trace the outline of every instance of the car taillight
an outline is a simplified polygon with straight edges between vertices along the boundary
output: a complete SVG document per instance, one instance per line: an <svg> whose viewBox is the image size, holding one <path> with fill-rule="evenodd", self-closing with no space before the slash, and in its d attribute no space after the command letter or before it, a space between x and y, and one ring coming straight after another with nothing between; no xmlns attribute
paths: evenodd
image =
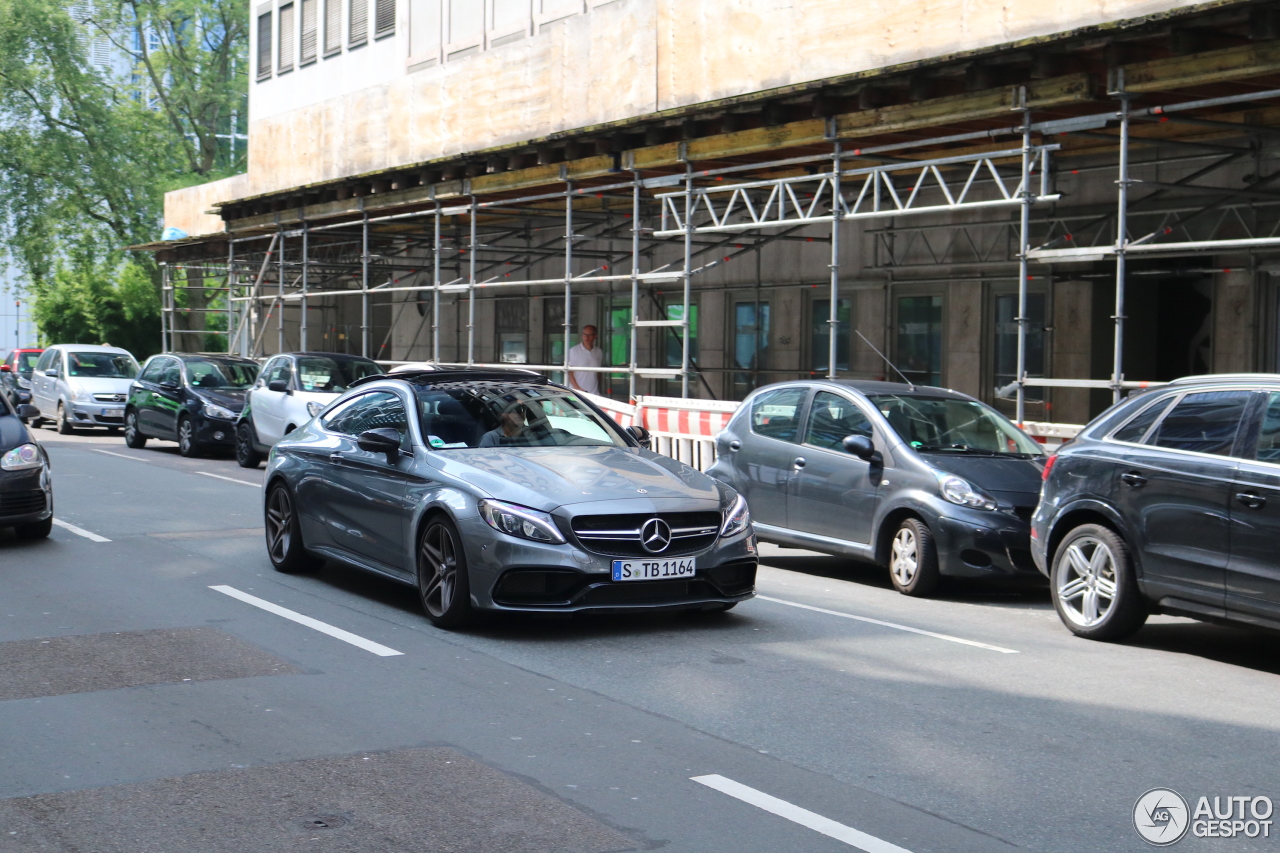
<svg viewBox="0 0 1280 853"><path fill-rule="evenodd" d="M1058 457L1056 453L1049 456L1042 471L1042 480L1047 481L1053 468L1056 463Z"/></svg>

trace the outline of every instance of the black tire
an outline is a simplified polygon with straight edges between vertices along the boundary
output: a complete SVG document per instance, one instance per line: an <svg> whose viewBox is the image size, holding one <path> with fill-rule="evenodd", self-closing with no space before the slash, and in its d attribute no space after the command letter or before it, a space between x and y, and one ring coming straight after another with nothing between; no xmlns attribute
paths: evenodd
<svg viewBox="0 0 1280 853"><path fill-rule="evenodd" d="M43 521L17 526L15 530L17 538L27 540L47 538L51 533L53 526L53 517L51 517Z"/></svg>
<svg viewBox="0 0 1280 853"><path fill-rule="evenodd" d="M308 573L318 570L323 564L323 560L307 553L302 537L293 495L283 483L276 483L268 493L264 506L264 518L268 556L277 571L288 574Z"/></svg>
<svg viewBox="0 0 1280 853"><path fill-rule="evenodd" d="M1101 641L1115 641L1129 637L1142 627L1148 616L1148 607L1138 587L1132 559L1127 544L1114 530L1097 524L1085 524L1072 529L1057 546L1051 565L1050 589L1056 611L1066 627L1078 636Z"/></svg>
<svg viewBox="0 0 1280 853"><path fill-rule="evenodd" d="M242 422L236 426L236 440L235 451L237 464L242 468L249 469L257 469L264 458L254 447L255 431L251 422Z"/></svg>
<svg viewBox="0 0 1280 853"><path fill-rule="evenodd" d="M65 407L63 403L59 402L57 407L56 426L57 433L61 435L71 435L76 434L76 430L67 419Z"/></svg>
<svg viewBox="0 0 1280 853"><path fill-rule="evenodd" d="M438 516L428 521L419 538L417 554L418 587L423 608L429 620L438 627L446 629L460 629L474 622L476 615L470 601L469 576L461 538L455 526L447 517Z"/></svg>
<svg viewBox="0 0 1280 853"><path fill-rule="evenodd" d="M916 518L906 518L900 524L891 540L889 561L890 577L894 587L902 594L917 597L927 597L935 591L941 578L935 543L928 525Z"/></svg>
<svg viewBox="0 0 1280 853"><path fill-rule="evenodd" d="M124 440L127 447L134 449L140 449L144 448L147 442L147 437L141 433L138 423L138 416L136 410L128 409L125 415Z"/></svg>
<svg viewBox="0 0 1280 853"><path fill-rule="evenodd" d="M196 458L203 455L202 449L195 437L195 427L191 419L185 415L179 417L177 428L179 451L183 457Z"/></svg>

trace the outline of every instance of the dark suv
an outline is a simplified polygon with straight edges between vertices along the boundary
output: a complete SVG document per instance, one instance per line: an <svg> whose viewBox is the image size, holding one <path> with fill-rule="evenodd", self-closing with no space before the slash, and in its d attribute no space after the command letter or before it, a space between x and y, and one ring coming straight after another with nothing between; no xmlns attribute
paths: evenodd
<svg viewBox="0 0 1280 853"><path fill-rule="evenodd" d="M1280 629L1280 375L1247 374L1189 377L1121 402L1088 425L1079 436L1048 461L1041 501L1032 522L1032 553L1040 570L1050 577L1051 592L1061 620L1076 634L1098 640L1118 640L1138 631L1150 613L1166 613Z"/></svg>

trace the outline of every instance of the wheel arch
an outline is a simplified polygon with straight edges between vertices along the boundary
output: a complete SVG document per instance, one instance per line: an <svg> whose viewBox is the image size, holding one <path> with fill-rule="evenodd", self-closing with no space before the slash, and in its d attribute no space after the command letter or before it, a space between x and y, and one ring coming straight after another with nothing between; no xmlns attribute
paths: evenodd
<svg viewBox="0 0 1280 853"><path fill-rule="evenodd" d="M889 510L881 520L875 535L874 559L877 564L883 566L888 565L890 549L893 537L901 523L908 518L915 518L923 523L933 531L924 513L917 508L907 505L902 505Z"/></svg>
<svg viewBox="0 0 1280 853"><path fill-rule="evenodd" d="M1142 576L1141 557L1133 546L1133 542L1120 518L1106 505L1090 501L1070 506L1058 514L1048 532L1045 545L1046 565L1051 573L1056 556L1056 552L1063 539L1074 529L1085 524L1097 524L1113 531L1128 547L1129 555L1134 564L1135 572L1138 577Z"/></svg>

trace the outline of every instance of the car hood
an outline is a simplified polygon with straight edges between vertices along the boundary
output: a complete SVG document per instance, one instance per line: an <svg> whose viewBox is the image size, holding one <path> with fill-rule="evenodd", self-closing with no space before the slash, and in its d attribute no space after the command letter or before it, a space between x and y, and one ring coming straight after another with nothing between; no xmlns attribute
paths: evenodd
<svg viewBox="0 0 1280 853"><path fill-rule="evenodd" d="M934 468L959 476L998 499L1017 505L1037 503L1042 481L1042 474L1045 456L1030 459L1002 458L939 453L921 453L921 458Z"/></svg>
<svg viewBox="0 0 1280 853"><path fill-rule="evenodd" d="M135 380L124 378L80 377L66 377L68 385L75 388L81 388L91 394L129 394L131 386Z"/></svg>
<svg viewBox="0 0 1280 853"><path fill-rule="evenodd" d="M497 448L433 451L430 459L446 473L472 484L495 498L547 511L569 504L641 498L703 500L719 505L719 488L711 478L675 460L644 450L610 447L534 447L530 448Z"/></svg>
<svg viewBox="0 0 1280 853"><path fill-rule="evenodd" d="M26 427L17 417L9 415L0 415L0 453L4 453L15 447L32 442L32 438Z"/></svg>
<svg viewBox="0 0 1280 853"><path fill-rule="evenodd" d="M216 389L202 389L192 392L197 396L206 401L238 413L243 409L246 401L246 391L240 391Z"/></svg>

